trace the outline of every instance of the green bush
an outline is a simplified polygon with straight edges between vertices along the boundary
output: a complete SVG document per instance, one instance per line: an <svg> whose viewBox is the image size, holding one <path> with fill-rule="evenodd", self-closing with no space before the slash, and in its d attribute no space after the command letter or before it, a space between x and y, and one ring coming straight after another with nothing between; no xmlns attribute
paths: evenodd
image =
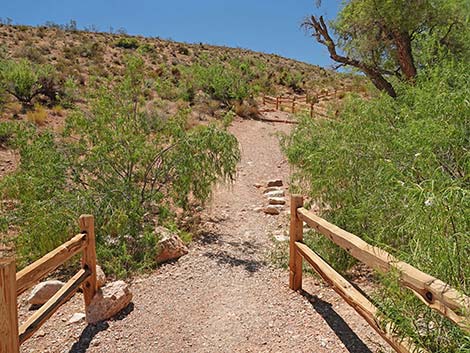
<svg viewBox="0 0 470 353"><path fill-rule="evenodd" d="M7 93L13 96L19 101L24 104L30 105L35 97L39 95L43 95L47 97L53 102L60 96L62 82L58 77L55 70L52 66L35 64L25 59L18 60L20 61L8 60L0 61L0 84Z"/></svg>
<svg viewBox="0 0 470 353"><path fill-rule="evenodd" d="M349 98L337 119L315 121L305 117L290 137L285 140L285 150L290 162L297 167L295 178L299 186L308 185L307 193L320 205L322 215L334 223L391 252L403 260L457 288L468 295L470 291L470 105L468 98L470 93L468 64L448 64L422 73L415 86L401 86L399 99L395 100L383 96L366 101L358 98ZM407 291L399 290L395 278L385 277L383 290L376 298L379 305L393 321L397 322L401 331L432 352L469 352L468 337L454 325L425 307ZM350 257L324 238L312 237L306 240L340 270L350 266L352 262Z"/></svg>
<svg viewBox="0 0 470 353"><path fill-rule="evenodd" d="M4 197L18 200L20 205L12 212L3 213L4 218L20 227L18 250L22 264L36 258L55 247L70 236L80 213L92 213L96 216L97 248L99 260L108 272L123 277L130 271L154 266L157 236L154 232L155 223L174 222L171 213L171 206L189 207L189 198L202 202L207 199L214 183L220 179L231 180L235 173L239 155L237 140L223 129L212 125L186 129L186 110L169 119L164 119L146 110L142 92L145 84L142 59L130 58L127 64L127 72L121 82L102 86L92 91L89 98L90 109L74 111L68 119L63 137L55 136L50 132L41 132L30 126L17 136L21 160L18 171L2 181Z"/></svg>
<svg viewBox="0 0 470 353"><path fill-rule="evenodd" d="M235 60L227 65L215 64L208 66L197 64L187 67L183 69L183 81L186 85L186 92L194 92L197 90L202 90L212 98L228 106L232 106L236 102L240 103L249 98L260 91L260 87L255 83L255 77L251 71L249 63ZM193 97L193 94L188 94L188 97Z"/></svg>
<svg viewBox="0 0 470 353"><path fill-rule="evenodd" d="M120 48L129 49L135 49L139 48L140 44L138 40L136 38L130 37L121 37L123 38L119 38L115 43L115 46Z"/></svg>

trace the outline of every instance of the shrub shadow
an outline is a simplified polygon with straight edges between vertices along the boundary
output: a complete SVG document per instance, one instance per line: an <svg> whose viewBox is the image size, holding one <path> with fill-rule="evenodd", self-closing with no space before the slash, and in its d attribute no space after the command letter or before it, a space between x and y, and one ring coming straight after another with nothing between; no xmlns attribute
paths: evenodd
<svg viewBox="0 0 470 353"><path fill-rule="evenodd" d="M235 257L222 251L217 253L210 253L208 252L203 255L207 257L216 261L218 265L229 265L233 267L238 267L242 266L248 272L252 274L260 270L265 264L260 261L248 259L243 259Z"/></svg>

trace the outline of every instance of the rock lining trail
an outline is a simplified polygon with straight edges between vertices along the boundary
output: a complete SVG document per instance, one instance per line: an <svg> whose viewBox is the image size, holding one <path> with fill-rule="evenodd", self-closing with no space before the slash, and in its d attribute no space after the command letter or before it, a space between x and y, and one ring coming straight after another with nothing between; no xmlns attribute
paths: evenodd
<svg viewBox="0 0 470 353"><path fill-rule="evenodd" d="M161 266L155 272L132 280L133 303L115 319L95 325L86 326L84 320L73 323L68 322L75 312L83 312L83 302L80 292L64 306L22 347L22 352L262 352L370 353L390 351L379 336L332 290L313 277L305 276L303 294L291 291L288 287L288 270L274 267L270 262L269 255L274 245L274 237L281 238L288 233L288 203L280 215L266 215L258 210L269 202L257 184L275 178L281 178L286 186L289 179L289 167L280 150L276 133L289 131L291 125L236 119L230 129L238 138L242 153L236 181L231 185L218 185L214 191L213 199L203 216L203 234L190 245L189 254L172 263ZM22 305L20 320L29 314Z"/></svg>

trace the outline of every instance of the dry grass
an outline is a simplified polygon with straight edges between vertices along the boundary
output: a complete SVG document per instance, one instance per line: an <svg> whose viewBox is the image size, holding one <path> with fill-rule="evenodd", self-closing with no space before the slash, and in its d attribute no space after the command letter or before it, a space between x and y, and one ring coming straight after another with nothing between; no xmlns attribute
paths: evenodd
<svg viewBox="0 0 470 353"><path fill-rule="evenodd" d="M46 123L48 116L46 109L42 106L38 104L34 105L34 109L27 112L26 117L28 121L40 126L44 125Z"/></svg>

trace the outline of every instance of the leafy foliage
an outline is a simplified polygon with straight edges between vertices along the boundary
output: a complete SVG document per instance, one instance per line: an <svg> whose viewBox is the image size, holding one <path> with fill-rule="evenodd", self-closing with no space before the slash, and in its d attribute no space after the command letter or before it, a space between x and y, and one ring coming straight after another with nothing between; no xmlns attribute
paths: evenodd
<svg viewBox="0 0 470 353"><path fill-rule="evenodd" d="M49 131L41 132L32 127L21 129L17 138L21 159L19 171L3 180L3 196L18 200L20 205L12 212L3 213L12 223L20 226L19 249L23 261L28 261L55 247L71 234L69 227L73 226L80 213L93 213L96 218L99 259L109 272L123 277L128 271L154 266L157 236L153 231L155 222L172 222L171 213L172 206L188 207L190 199L202 202L208 198L212 185L219 179L232 180L239 157L237 141L234 137L215 125L203 126L187 130L186 125L186 112L182 111L170 119L163 119L146 109L142 93L144 88L143 61L138 58L130 58L127 65L127 74L111 91L109 86L98 88L92 92L90 99L91 109L75 112L68 121L63 138L59 138Z"/></svg>
<svg viewBox="0 0 470 353"><path fill-rule="evenodd" d="M31 104L32 100L40 94L47 96L50 100L54 101L60 94L60 83L56 75L53 67L49 65L44 65L34 64L24 58L18 61L12 60L5 60L0 62L0 84L6 92L13 96L19 101L25 104Z"/></svg>
<svg viewBox="0 0 470 353"><path fill-rule="evenodd" d="M291 163L297 167L296 178L299 186L307 188L310 195L320 205L323 216L340 226L393 253L402 259L448 283L465 293L470 294L470 178L470 105L468 100L470 75L466 63L448 63L441 67L427 70L418 79L415 86L400 85L400 96L396 101L385 96L367 101L351 97L335 120L313 120L305 118L291 136L285 140L285 149ZM379 304L402 331L433 352L456 352L464 346L468 347L463 332L438 315L423 307L419 301L398 288L395 278L385 277L383 291L377 298ZM322 238L312 237L309 241L330 262L343 269L351 265L351 257Z"/></svg>

